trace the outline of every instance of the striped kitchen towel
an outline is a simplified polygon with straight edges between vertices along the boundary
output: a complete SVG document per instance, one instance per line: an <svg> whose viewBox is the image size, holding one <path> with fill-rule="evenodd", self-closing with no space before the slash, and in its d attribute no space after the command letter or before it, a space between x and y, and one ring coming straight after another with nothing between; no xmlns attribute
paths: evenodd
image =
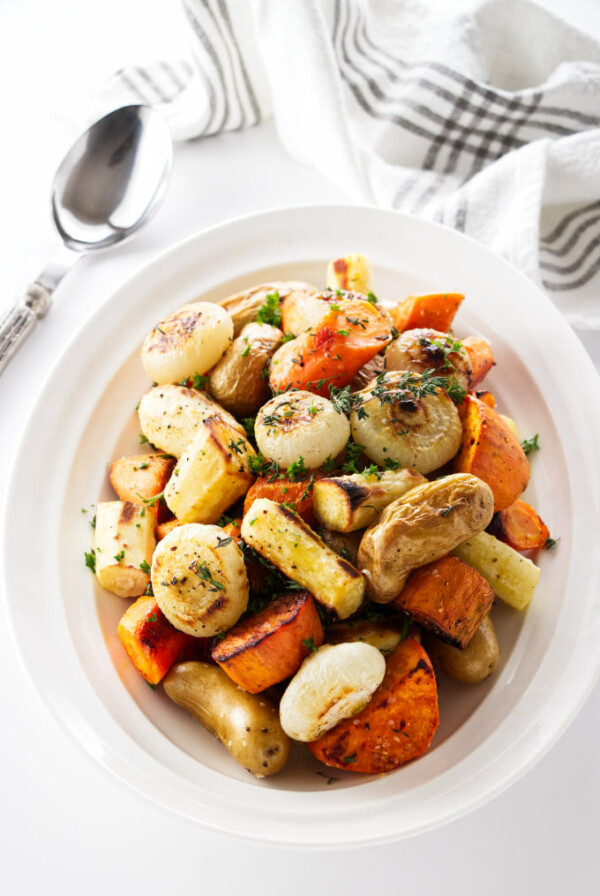
<svg viewBox="0 0 600 896"><path fill-rule="evenodd" d="M600 44L526 0L278 0L182 0L192 44L192 65L163 63L120 71L104 88L116 99L159 103L178 138L198 137L250 126L272 113L282 142L292 156L319 169L353 199L420 215L457 229L491 246L545 288L572 323L580 328L600 328Z"/></svg>

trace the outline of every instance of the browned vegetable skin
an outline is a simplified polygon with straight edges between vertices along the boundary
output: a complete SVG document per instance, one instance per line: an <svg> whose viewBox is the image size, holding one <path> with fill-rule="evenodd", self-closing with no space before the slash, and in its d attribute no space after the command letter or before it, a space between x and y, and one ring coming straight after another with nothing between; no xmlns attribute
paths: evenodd
<svg viewBox="0 0 600 896"><path fill-rule="evenodd" d="M385 508L378 521L365 532L359 548L359 568L365 577L369 596L378 603L389 603L401 593L408 575L412 570L442 557L471 536L485 529L493 516L493 496L490 487L474 476L466 474L454 474L417 487Z"/></svg>
<svg viewBox="0 0 600 896"><path fill-rule="evenodd" d="M220 305L228 311L234 321L234 337L238 336L246 324L256 320L258 312L267 300L268 296L277 293L280 306L287 297L294 293L313 295L320 293L317 288L307 283L299 281L274 281L267 283L261 284L226 297L220 301Z"/></svg>
<svg viewBox="0 0 600 896"><path fill-rule="evenodd" d="M451 377L466 390L470 388L473 369L470 357L462 343L445 333L429 328L418 328L406 331L388 347L385 357L385 365L388 370L406 371L411 370L421 374L428 370L435 370L438 375Z"/></svg>
<svg viewBox="0 0 600 896"><path fill-rule="evenodd" d="M283 338L281 330L268 324L248 323L209 374L209 390L214 397L225 409L239 418L249 416L270 398L271 394L265 374L265 370L271 357Z"/></svg>
<svg viewBox="0 0 600 896"><path fill-rule="evenodd" d="M281 770L287 761L290 749L290 740L281 727L277 708L263 695L252 695L240 689L219 667L200 662L189 661L175 665L164 678L164 690L171 700L184 709L208 731L217 737L237 762L257 777L269 776Z"/></svg>

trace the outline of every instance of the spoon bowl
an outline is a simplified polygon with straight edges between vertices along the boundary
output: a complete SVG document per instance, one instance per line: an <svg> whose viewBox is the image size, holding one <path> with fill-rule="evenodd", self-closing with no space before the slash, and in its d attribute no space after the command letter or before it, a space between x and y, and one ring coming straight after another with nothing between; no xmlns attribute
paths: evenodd
<svg viewBox="0 0 600 896"><path fill-rule="evenodd" d="M132 236L156 211L165 194L172 164L172 141L165 121L160 114L149 106L131 105L113 111L96 122L76 141L63 160L55 174L52 192L53 219L64 245L33 283L29 285L0 323L0 373L33 329L38 319L45 316L51 305L53 292L66 274L82 254L110 247Z"/></svg>
<svg viewBox="0 0 600 896"><path fill-rule="evenodd" d="M56 172L52 194L52 207L55 224L64 242L68 247L81 252L105 248L130 236L156 211L165 193L172 160L172 142L165 120L149 106L128 106L116 110L98 121L76 141Z"/></svg>

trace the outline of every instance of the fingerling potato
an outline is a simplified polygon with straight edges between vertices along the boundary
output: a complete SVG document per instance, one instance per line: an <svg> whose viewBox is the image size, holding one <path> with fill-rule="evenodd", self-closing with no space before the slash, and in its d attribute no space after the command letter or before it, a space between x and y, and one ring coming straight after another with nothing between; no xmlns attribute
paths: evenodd
<svg viewBox="0 0 600 896"><path fill-rule="evenodd" d="M281 770L286 763L290 750L290 740L281 727L276 707L263 695L254 695L242 690L217 666L201 662L191 661L177 664L170 670L164 680L164 691L170 699L185 710L224 745L236 762L257 777L270 776Z"/></svg>

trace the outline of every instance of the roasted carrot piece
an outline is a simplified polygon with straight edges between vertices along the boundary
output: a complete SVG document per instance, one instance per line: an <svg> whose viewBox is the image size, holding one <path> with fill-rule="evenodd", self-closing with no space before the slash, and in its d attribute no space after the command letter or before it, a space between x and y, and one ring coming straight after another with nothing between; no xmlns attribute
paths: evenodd
<svg viewBox="0 0 600 896"><path fill-rule="evenodd" d="M401 332L412 329L423 328L430 328L442 332L448 332L453 321L454 317L464 298L462 294L443 293L445 294L432 294L417 296L411 296L400 303L390 311L395 327Z"/></svg>
<svg viewBox="0 0 600 896"><path fill-rule="evenodd" d="M257 478L247 493L244 502L244 515L248 512L254 500L258 498L268 498L278 503L284 503L292 506L296 513L311 526L315 520L313 510L312 482L315 477L313 473L313 478L298 481L286 478L271 479L271 477L261 477Z"/></svg>
<svg viewBox="0 0 600 896"><path fill-rule="evenodd" d="M313 755L328 766L353 771L373 774L387 772L423 754L429 746L439 724L439 717L436 680L431 663L425 651L415 639L409 637L398 645L386 660L386 672L383 680L366 707L357 715L341 722L317 740L306 745Z"/></svg>
<svg viewBox="0 0 600 896"><path fill-rule="evenodd" d="M218 644L212 653L212 657L237 684L250 693L258 693L292 675L299 667L310 651L323 643L323 630L312 595L306 591L286 594L272 602L268 607L233 627Z"/></svg>
<svg viewBox="0 0 600 896"><path fill-rule="evenodd" d="M495 514L488 528L488 532L518 551L538 550L545 547L546 543L550 536L549 529L534 509L526 502L517 500L507 508Z"/></svg>
<svg viewBox="0 0 600 896"><path fill-rule="evenodd" d="M495 364L493 353L490 345L486 339L470 336L462 340L462 344L470 359L473 368L470 380L470 387L473 388L480 383Z"/></svg>
<svg viewBox="0 0 600 896"><path fill-rule="evenodd" d="M127 610L118 624L118 634L122 644L137 670L153 686L159 682L188 646L197 639L192 636L177 630L164 616L153 597L144 596L137 599Z"/></svg>
<svg viewBox="0 0 600 896"><path fill-rule="evenodd" d="M147 454L124 457L114 461L109 467L109 480L120 500L139 504L142 499L148 501L162 493L170 477L176 462L174 458L164 454ZM157 500L155 507L159 524L168 518L170 512L162 500Z"/></svg>
<svg viewBox="0 0 600 896"><path fill-rule="evenodd" d="M289 388L300 388L327 397L329 393L329 386L342 387L350 383L359 369L383 349L392 339L391 326L387 317L377 306L361 299L349 299L333 305L331 309L317 325L280 348L272 361L270 373L270 382L274 392L282 392Z"/></svg>
<svg viewBox="0 0 600 896"><path fill-rule="evenodd" d="M175 518L166 521L158 524L155 528L155 535L157 542L161 540L173 529L181 525L182 525L181 521Z"/></svg>
<svg viewBox="0 0 600 896"><path fill-rule="evenodd" d="M393 603L400 610L404 610L419 624L429 629L442 639L457 647L466 647L494 602L494 592L488 583L476 570L454 556L449 555L415 570L409 577L404 588Z"/></svg>
<svg viewBox="0 0 600 896"><path fill-rule="evenodd" d="M495 512L506 509L521 495L528 483L530 474L529 464L518 440L503 419L489 406L469 393L464 400L461 415L463 430L461 447L454 461L454 472L471 473L487 483L492 490L495 502L494 507Z"/></svg>
<svg viewBox="0 0 600 896"><path fill-rule="evenodd" d="M491 408L494 409L496 405L496 401L494 396L492 392L485 390L477 390L474 394L475 397L481 401L486 404Z"/></svg>

